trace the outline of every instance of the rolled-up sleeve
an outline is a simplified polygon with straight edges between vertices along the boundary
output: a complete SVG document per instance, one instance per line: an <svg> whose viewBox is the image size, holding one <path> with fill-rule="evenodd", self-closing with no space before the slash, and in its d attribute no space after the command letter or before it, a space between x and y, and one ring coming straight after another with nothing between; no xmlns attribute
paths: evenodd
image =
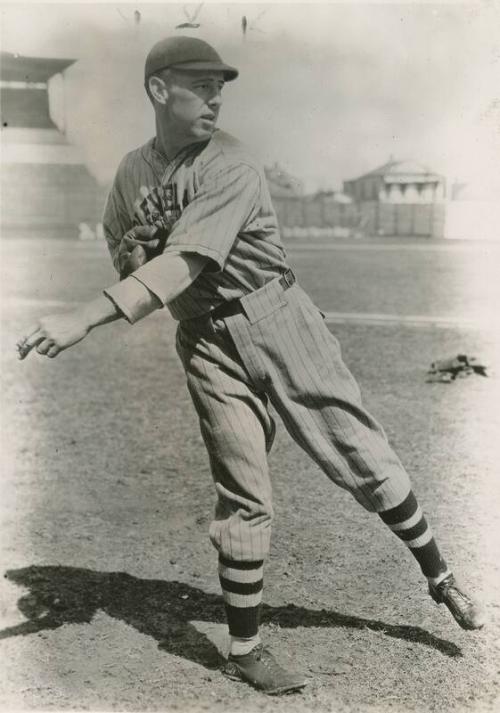
<svg viewBox="0 0 500 713"><path fill-rule="evenodd" d="M260 189L260 176L253 167L244 163L239 163L228 166L205 178L199 193L184 210L169 236L165 252L190 252L204 256L216 263L206 268L210 270L222 270L228 255L238 235L254 212Z"/></svg>
<svg viewBox="0 0 500 713"><path fill-rule="evenodd" d="M133 324L157 309L163 306L157 296L147 289L145 285L131 275L124 280L104 290L104 294L108 297L124 316L129 323Z"/></svg>

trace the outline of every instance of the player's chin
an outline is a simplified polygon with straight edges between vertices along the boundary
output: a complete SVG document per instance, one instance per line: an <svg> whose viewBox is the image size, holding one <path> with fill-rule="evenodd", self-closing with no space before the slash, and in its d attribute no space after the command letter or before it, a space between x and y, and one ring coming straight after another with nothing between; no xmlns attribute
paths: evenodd
<svg viewBox="0 0 500 713"><path fill-rule="evenodd" d="M216 122L207 120L201 119L197 122L191 128L191 132L194 138L200 141L209 139L213 134L216 128Z"/></svg>

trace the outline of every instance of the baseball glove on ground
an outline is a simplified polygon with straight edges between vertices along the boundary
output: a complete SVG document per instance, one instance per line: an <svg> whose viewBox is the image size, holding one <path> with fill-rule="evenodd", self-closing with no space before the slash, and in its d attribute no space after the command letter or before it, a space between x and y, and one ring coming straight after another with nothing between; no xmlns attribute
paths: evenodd
<svg viewBox="0 0 500 713"><path fill-rule="evenodd" d="M465 354L459 354L456 356L432 362L427 373L427 382L439 381L445 383L451 382L458 378L462 378L473 374L477 374L483 376L487 376L487 367L476 358Z"/></svg>

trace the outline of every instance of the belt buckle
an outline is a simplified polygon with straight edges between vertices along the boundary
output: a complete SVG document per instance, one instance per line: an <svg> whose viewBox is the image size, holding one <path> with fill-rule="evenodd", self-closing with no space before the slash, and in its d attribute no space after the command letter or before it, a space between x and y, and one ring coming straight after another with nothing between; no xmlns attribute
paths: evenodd
<svg viewBox="0 0 500 713"><path fill-rule="evenodd" d="M283 273L282 278L286 285L286 289L291 288L294 283L294 277L293 273L291 269L290 269Z"/></svg>

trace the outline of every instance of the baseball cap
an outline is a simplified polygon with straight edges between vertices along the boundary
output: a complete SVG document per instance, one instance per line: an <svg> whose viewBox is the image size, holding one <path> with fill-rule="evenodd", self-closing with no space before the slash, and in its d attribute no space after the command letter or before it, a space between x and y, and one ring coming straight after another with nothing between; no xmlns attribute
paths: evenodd
<svg viewBox="0 0 500 713"><path fill-rule="evenodd" d="M156 43L148 53L145 64L145 83L152 74L170 67L180 70L199 70L222 71L226 81L234 80L238 75L238 70L224 63L216 50L203 40L184 36L166 38Z"/></svg>

